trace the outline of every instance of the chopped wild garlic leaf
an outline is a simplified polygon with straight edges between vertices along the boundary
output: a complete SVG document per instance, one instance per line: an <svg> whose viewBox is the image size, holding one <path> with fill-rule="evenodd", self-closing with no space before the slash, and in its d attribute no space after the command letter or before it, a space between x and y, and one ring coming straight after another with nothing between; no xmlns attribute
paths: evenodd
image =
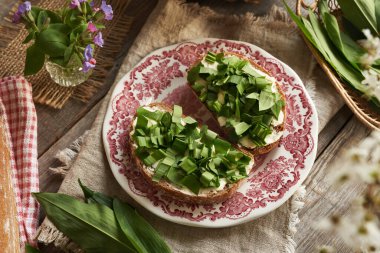
<svg viewBox="0 0 380 253"><path fill-rule="evenodd" d="M210 130L205 126L199 128L196 120L191 117L182 117L182 108L175 105L172 113L162 111L157 109L153 110L142 107L138 108L136 120L132 137L137 147L136 154L145 165L154 169L153 181L167 180L177 186L187 188L197 195L202 188L216 187L220 187L220 179L224 179L229 183L233 183L243 178L247 177L246 172L246 168L252 160L247 156L233 148L230 143L224 140L220 139L216 133ZM246 126L237 124L238 131L242 131Z"/></svg>
<svg viewBox="0 0 380 253"><path fill-rule="evenodd" d="M249 139L249 142L257 146L263 146L267 144L265 140L268 135L272 133L273 128L271 125L273 117L278 119L281 112L285 106L285 102L277 89L272 87L275 83L270 78L264 75L260 71L255 69L249 62L234 55L224 55L224 53L217 54L209 52L202 61L188 71L188 81L201 100L217 117L221 126L232 129L231 140L242 139ZM209 68L208 65L204 65L205 61L208 64L217 64L217 70Z"/></svg>

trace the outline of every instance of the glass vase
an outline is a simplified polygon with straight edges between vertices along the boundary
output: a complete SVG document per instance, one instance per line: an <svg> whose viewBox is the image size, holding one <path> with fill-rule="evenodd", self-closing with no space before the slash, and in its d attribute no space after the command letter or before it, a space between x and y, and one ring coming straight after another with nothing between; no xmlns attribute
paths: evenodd
<svg viewBox="0 0 380 253"><path fill-rule="evenodd" d="M64 67L47 59L46 64L45 62L45 67L54 82L61 86L68 87L73 87L78 85L84 82L88 79L92 72L91 70L86 73L82 71L82 62L78 61L71 61Z"/></svg>

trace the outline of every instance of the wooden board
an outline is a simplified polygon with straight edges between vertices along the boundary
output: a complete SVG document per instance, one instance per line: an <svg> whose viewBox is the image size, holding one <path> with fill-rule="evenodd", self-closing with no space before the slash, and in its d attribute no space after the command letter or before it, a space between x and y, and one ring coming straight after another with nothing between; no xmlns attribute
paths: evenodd
<svg viewBox="0 0 380 253"><path fill-rule="evenodd" d="M370 131L361 123L356 118L352 117L346 125L341 129L336 137L334 137L332 142L326 147L318 158L312 170L305 183L307 193L305 197L305 205L299 215L301 222L298 227L298 231L295 238L297 245L297 252L317 252L316 249L322 245L333 245L338 250L335 252L352 252L352 250L346 247L339 237L330 233L320 231L315 228L316 222L324 217L330 216L333 214L346 214L351 201L362 193L364 189L364 184L347 183L340 188L334 188L333 183L328 175L339 169L343 153L356 144L368 135ZM320 138L324 135L335 135L330 128L328 132L322 133ZM336 126L336 121L330 121L330 126Z"/></svg>

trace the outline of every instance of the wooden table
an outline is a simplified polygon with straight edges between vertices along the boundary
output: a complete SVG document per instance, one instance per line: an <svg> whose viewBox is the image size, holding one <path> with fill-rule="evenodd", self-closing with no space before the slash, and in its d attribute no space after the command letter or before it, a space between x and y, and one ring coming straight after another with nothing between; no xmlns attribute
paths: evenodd
<svg viewBox="0 0 380 253"><path fill-rule="evenodd" d="M338 252L351 252L351 250L345 247L341 240L336 236L318 231L313 228L313 222L325 216L337 213L343 214L347 211L349 200L360 194L364 188L363 185L350 185L342 190L335 190L327 180L326 175L331 167L344 149L357 142L369 134L368 130L355 118L347 107L343 106L340 110L322 131L319 136L318 155L313 169L305 183L307 192L305 206L301 211L299 217L301 221L298 226L298 231L295 237L297 245L297 252L314 252L318 246L326 244L335 246ZM63 178L51 174L47 168L58 165L53 156L59 151L67 147L90 127L97 114L100 105L113 82L120 64L156 3L156 0L133 0L126 12L135 18L131 31L126 37L124 46L116 60L113 68L98 93L86 104L71 99L60 111L41 105L36 105L38 120L38 149L41 191L56 192ZM232 14L239 14L248 11L253 12L257 15L264 15L273 4L280 4L280 0L266 0L258 4L246 4L242 2L228 3L218 0L201 0L199 4L208 6L222 12L227 11ZM0 17L4 15L15 0L0 0L0 4L3 8L0 12ZM44 252L52 252L52 249L45 249Z"/></svg>

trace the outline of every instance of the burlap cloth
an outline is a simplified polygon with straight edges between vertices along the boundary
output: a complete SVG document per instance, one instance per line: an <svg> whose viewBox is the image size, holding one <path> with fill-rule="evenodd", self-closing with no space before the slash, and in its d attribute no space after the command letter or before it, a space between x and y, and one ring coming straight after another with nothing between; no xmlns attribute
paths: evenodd
<svg viewBox="0 0 380 253"><path fill-rule="evenodd" d="M161 0L149 18L124 61L115 83L133 67L138 61L152 50L181 41L195 38L206 37L224 38L245 41L261 47L288 64L296 71L305 83L310 94L314 100L319 114L320 131L343 104L315 62L299 35L297 30L289 20L285 11L281 8L273 7L268 16L258 18L249 13L242 16L233 16L218 14L208 8L193 4L187 4L177 0ZM264 217L235 227L219 229L194 228L175 224L164 220L155 216L131 200L114 179L105 156L101 136L103 119L109 99L106 99L101 108L92 128L84 140L81 150L66 177L60 189L61 192L80 197L82 194L77 182L78 177L87 185L93 189L113 196L117 196L132 203L166 240L174 252L294 252L296 247L293 237L298 221L298 210L302 208L304 191L303 187L288 201L278 209ZM53 243L62 248L76 248L70 242L59 233L49 221L44 220L37 239L45 243Z"/></svg>

